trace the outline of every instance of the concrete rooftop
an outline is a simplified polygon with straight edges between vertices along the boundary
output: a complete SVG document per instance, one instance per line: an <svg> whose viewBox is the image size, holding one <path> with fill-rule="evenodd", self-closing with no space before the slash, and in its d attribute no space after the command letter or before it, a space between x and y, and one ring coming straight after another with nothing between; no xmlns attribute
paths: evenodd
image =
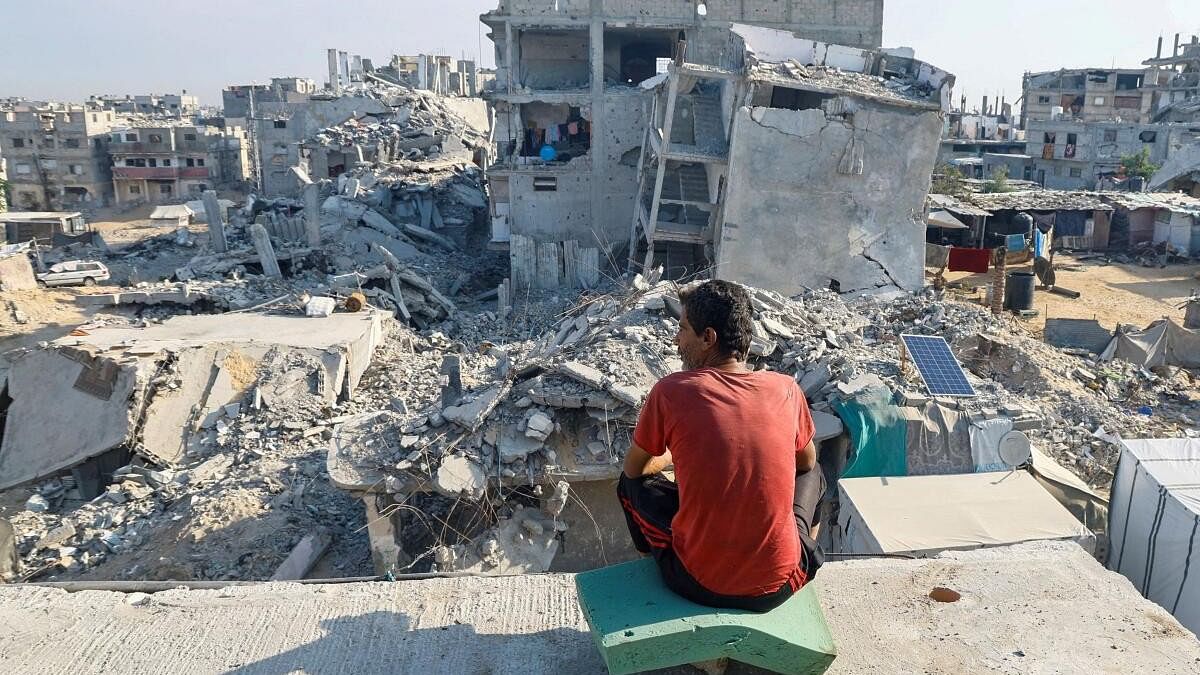
<svg viewBox="0 0 1200 675"><path fill-rule="evenodd" d="M54 588L0 587L0 671L27 673L93 672L286 673L604 673L578 607L571 575L531 575L505 578L466 577L392 583L325 585L270 584L201 591L173 590L153 595L144 605L119 593L90 591L70 594ZM1200 671L1200 643L1163 610L1141 598L1126 579L1105 570L1074 544L1044 543L955 554L930 560L868 560L828 563L818 580L822 602L840 653L829 673L1194 673ZM936 586L949 586L963 595L957 603L939 605L926 596Z"/></svg>

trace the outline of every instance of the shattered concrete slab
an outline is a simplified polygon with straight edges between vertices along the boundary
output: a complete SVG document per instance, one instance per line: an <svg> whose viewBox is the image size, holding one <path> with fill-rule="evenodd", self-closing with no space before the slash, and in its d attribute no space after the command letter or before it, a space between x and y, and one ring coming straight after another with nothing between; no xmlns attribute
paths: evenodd
<svg viewBox="0 0 1200 675"><path fill-rule="evenodd" d="M9 372L8 389L11 400L0 453L0 489L51 474L125 443L154 460L169 466L178 466L199 437L211 434L227 414L227 406L240 402L262 379L268 386L278 377L301 371L302 390L332 402L345 395L352 395L382 336L382 317L376 312L368 312L317 318L245 314L232 321L229 315L180 316L143 327L99 326L83 335L64 337L51 346L16 359ZM305 362L300 369L285 367L288 354ZM263 378L259 368L273 361L277 366ZM280 393L272 403L285 406L288 397Z"/></svg>
<svg viewBox="0 0 1200 675"><path fill-rule="evenodd" d="M13 362L8 372L7 392L12 401L7 411L3 442L0 446L0 490L64 469L122 444L132 433L136 422L136 410L149 377L135 359L126 358L120 354L92 354L87 350L71 348L35 351Z"/></svg>

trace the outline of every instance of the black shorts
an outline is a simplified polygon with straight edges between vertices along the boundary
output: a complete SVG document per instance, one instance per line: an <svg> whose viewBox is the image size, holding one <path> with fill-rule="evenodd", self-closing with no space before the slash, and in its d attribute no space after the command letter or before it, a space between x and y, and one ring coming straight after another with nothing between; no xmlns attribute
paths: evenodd
<svg viewBox="0 0 1200 675"><path fill-rule="evenodd" d="M786 582L775 592L764 596L746 597L721 595L707 590L689 574L671 547L671 523L679 508L678 485L661 475L631 479L622 474L618 483L618 494L634 545L640 552L653 555L667 586L681 596L696 603L712 607L767 612L784 603L794 592ZM802 566L806 579L811 580L823 562L820 549L810 535L811 526L827 484L819 465L811 471L797 477L793 510L802 547Z"/></svg>

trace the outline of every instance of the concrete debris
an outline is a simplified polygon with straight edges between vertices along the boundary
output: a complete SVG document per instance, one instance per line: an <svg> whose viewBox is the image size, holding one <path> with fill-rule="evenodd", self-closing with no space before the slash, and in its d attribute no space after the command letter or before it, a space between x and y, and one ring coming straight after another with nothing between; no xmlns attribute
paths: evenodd
<svg viewBox="0 0 1200 675"><path fill-rule="evenodd" d="M478 498L486 485L486 480L481 467L464 456L458 455L443 460L438 470L435 485L436 489L443 494L454 497L464 494Z"/></svg>

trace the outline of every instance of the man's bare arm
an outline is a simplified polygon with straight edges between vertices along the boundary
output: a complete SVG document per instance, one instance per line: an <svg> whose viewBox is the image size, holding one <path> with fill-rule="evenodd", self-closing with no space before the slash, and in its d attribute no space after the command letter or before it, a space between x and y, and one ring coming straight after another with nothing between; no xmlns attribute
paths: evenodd
<svg viewBox="0 0 1200 675"><path fill-rule="evenodd" d="M669 451L658 457L652 455L634 443L630 448L626 456L624 464L624 474L631 479L660 473L672 464L672 457Z"/></svg>
<svg viewBox="0 0 1200 675"><path fill-rule="evenodd" d="M817 461L817 450L814 442L810 441L808 445L798 454L797 461L797 475L805 474L812 471L816 467Z"/></svg>

